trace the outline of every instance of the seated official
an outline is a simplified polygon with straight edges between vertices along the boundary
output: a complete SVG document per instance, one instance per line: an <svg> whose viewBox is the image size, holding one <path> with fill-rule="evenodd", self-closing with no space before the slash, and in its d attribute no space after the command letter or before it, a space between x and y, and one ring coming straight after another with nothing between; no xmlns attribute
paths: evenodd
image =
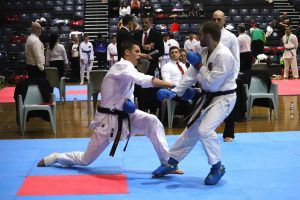
<svg viewBox="0 0 300 200"><path fill-rule="evenodd" d="M180 54L179 49L177 46L174 46L170 47L169 52L170 61L163 66L161 70L162 79L165 81L171 82L175 85L177 85L178 84L187 68L185 64L179 61ZM192 108L192 104L190 101L186 101L181 99L176 99L174 100L179 102L175 110L175 114L181 114L185 116L186 116L191 113Z"/></svg>

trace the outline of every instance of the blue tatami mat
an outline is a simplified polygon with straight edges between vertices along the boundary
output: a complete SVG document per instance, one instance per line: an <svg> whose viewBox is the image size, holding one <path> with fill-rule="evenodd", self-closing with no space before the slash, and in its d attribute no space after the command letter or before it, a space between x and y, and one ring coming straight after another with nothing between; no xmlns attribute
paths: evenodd
<svg viewBox="0 0 300 200"><path fill-rule="evenodd" d="M152 145L147 137L141 136L132 137L125 153L121 152L125 142L121 143L114 159L108 156L111 145L94 163L86 167L79 167L65 168L58 166L39 168L35 165L42 157L54 152L77 151L84 151L88 143L89 138L63 139L10 140L0 140L0 200L92 200L96 199L115 200L152 200L156 199L171 200L193 199L226 200L263 200L267 199L278 200L300 200L299 190L300 170L300 132L275 132L271 133L248 133L237 134L234 143L223 143L221 135L219 135L222 149L222 161L226 168L226 173L217 186L205 186L203 182L210 168L200 142L199 141L192 151L179 165L180 169L184 170L185 175L169 175L159 179L151 179L151 172L160 165ZM20 196L16 195L26 176L32 176L36 175L43 176L90 174L119 174L122 173L127 176L129 194L70 195L56 196ZM166 136L170 147L175 142L178 136Z"/></svg>

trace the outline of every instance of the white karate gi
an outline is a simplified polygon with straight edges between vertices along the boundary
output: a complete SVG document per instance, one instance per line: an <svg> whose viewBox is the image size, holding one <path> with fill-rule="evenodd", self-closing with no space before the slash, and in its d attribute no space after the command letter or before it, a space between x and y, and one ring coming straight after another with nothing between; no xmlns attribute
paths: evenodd
<svg viewBox="0 0 300 200"><path fill-rule="evenodd" d="M134 83L140 85L143 87L152 87L152 76L141 73L137 71L131 62L122 59L110 68L102 83L101 90L101 107L122 110L124 101L128 98L133 100ZM105 149L114 138L116 135L118 128L117 116L113 115L96 112L95 117L90 126L95 129L88 146L85 152L76 152L62 153L58 155L56 162L67 167L74 165L88 165L94 161ZM162 163L166 163L169 156L168 153L168 145L165 136L164 127L156 116L151 114L146 113L140 110L136 110L133 114L129 114L131 125L131 134L145 134L150 139L159 158ZM126 139L129 133L128 124L127 120L123 120L121 140ZM109 135L113 132L113 138Z"/></svg>
<svg viewBox="0 0 300 200"><path fill-rule="evenodd" d="M84 74L86 71L87 75L87 79L89 80L90 71L92 70L93 65L94 55L93 46L91 42L85 43L87 42L81 42L79 49L80 53L80 59L82 59L84 63L80 62L80 78L82 83L84 80Z"/></svg>
<svg viewBox="0 0 300 200"><path fill-rule="evenodd" d="M214 97L209 105L205 109L201 111L201 114L195 122L190 127L185 129L176 142L170 150L170 156L179 162L190 152L197 142L199 138L208 158L208 164L213 165L221 160L220 145L215 130L231 112L235 104L236 98L236 93L230 94ZM235 64L235 60L229 49L224 46L223 44L219 43L207 60L208 49L204 47L202 54L202 61L203 65L199 71L199 72L192 66L186 71L178 85L172 90L177 93L178 96L182 96L187 88L198 81L200 84L202 89L209 92L225 91L234 90L236 86L235 78L236 76L234 68ZM198 111L203 106L203 102L197 109ZM208 66L212 66L212 70L210 71Z"/></svg>
<svg viewBox="0 0 300 200"><path fill-rule="evenodd" d="M188 52L196 52L197 54L195 47L197 44L197 40L195 39L192 40L188 39L184 42L184 49Z"/></svg>
<svg viewBox="0 0 300 200"><path fill-rule="evenodd" d="M118 60L117 44L110 43L107 48L107 60L109 63L109 68L115 64Z"/></svg>
<svg viewBox="0 0 300 200"><path fill-rule="evenodd" d="M174 46L178 47L179 49L180 47L180 46L178 42L174 39L169 39L166 43L164 40L164 55L161 56L160 62L159 65L160 63L160 68L161 68L167 63L170 61L169 53L169 49Z"/></svg>
<svg viewBox="0 0 300 200"><path fill-rule="evenodd" d="M293 76L293 78L299 78L297 63L297 53L296 51L298 47L298 41L297 36L291 33L289 37L285 34L282 38L282 41L284 45L285 49L284 54L283 52L284 66L284 78L288 78L289 72L290 67L291 67Z"/></svg>

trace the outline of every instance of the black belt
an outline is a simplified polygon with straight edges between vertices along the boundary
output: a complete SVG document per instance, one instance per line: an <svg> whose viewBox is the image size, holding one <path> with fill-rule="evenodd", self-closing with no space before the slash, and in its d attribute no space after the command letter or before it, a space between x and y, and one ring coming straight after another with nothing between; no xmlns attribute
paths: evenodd
<svg viewBox="0 0 300 200"><path fill-rule="evenodd" d="M121 137L122 131L122 123L124 119L128 120L129 132L131 131L131 126L130 121L129 114L123 111L118 110L114 109L105 108L101 107L98 107L97 111L100 113L102 113L116 115L118 116L118 129L117 134L115 138L114 142L109 155L113 157L114 157L114 155ZM130 135L130 133L126 144L123 150L124 151L126 150L128 143ZM111 136L112 137L113 137L112 133Z"/></svg>
<svg viewBox="0 0 300 200"><path fill-rule="evenodd" d="M235 93L235 89L233 90L224 91L212 92L202 91L199 99L195 106L195 111L190 114L187 118L191 118L195 113L195 112L199 106L200 106L204 99L205 97L205 101L202 107L201 108L191 121L187 123L187 128L191 127L196 120L197 120L201 113L201 111L205 109L211 102L214 97L230 94L231 94Z"/></svg>
<svg viewBox="0 0 300 200"><path fill-rule="evenodd" d="M294 49L296 48L286 48L284 49L289 51Z"/></svg>
<svg viewBox="0 0 300 200"><path fill-rule="evenodd" d="M286 51L290 51L296 49L294 48L285 48ZM292 56L294 56L293 52L291 52Z"/></svg>

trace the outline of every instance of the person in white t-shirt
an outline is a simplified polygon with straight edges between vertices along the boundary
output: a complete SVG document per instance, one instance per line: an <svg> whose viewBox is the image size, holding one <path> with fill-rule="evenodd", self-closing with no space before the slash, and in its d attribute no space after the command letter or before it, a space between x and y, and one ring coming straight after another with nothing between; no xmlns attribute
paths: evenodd
<svg viewBox="0 0 300 200"><path fill-rule="evenodd" d="M68 60L65 48L62 44L59 44L58 39L58 35L56 34L51 34L50 36L49 47L47 48L46 57L46 66L52 67L56 67L58 70L59 76L62 77L64 76L64 68L67 67L68 67Z"/></svg>

